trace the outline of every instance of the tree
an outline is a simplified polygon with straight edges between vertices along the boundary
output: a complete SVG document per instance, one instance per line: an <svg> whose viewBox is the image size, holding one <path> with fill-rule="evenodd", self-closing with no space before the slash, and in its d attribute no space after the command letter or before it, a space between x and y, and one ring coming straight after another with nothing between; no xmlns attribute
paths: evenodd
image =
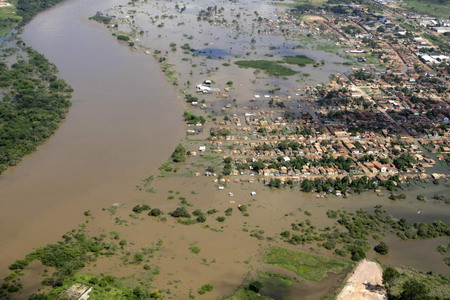
<svg viewBox="0 0 450 300"><path fill-rule="evenodd" d="M175 211L171 212L170 215L175 218L179 218L181 217L186 218L190 218L191 216L188 212L185 207L178 207Z"/></svg>
<svg viewBox="0 0 450 300"><path fill-rule="evenodd" d="M314 186L314 182L308 179L306 179L302 181L301 187L302 191L307 192L311 192L313 190Z"/></svg>
<svg viewBox="0 0 450 300"><path fill-rule="evenodd" d="M380 254L383 255L384 255L388 254L389 250L389 248L387 244L385 242L381 241L379 244L374 247L374 251L375 251Z"/></svg>
<svg viewBox="0 0 450 300"><path fill-rule="evenodd" d="M399 297L400 300L424 300L429 299L428 292L429 294L429 288L423 283L419 282L414 279L412 279L405 282L402 287L403 289Z"/></svg>
<svg viewBox="0 0 450 300"><path fill-rule="evenodd" d="M249 284L248 289L256 293L260 293L258 292L262 289L263 285L260 281L253 281Z"/></svg>
<svg viewBox="0 0 450 300"><path fill-rule="evenodd" d="M395 279L400 275L398 271L394 268L390 267L387 267L387 268L383 270L383 284L388 287L390 287Z"/></svg>
<svg viewBox="0 0 450 300"><path fill-rule="evenodd" d="M281 180L277 178L273 179L271 179L268 185L270 186L268 187L275 188L279 188L277 189L281 188L281 184L282 184Z"/></svg>
<svg viewBox="0 0 450 300"><path fill-rule="evenodd" d="M365 258L366 257L365 252L361 247L355 246L350 249L351 255L351 259L354 261L359 261Z"/></svg>
<svg viewBox="0 0 450 300"><path fill-rule="evenodd" d="M161 215L161 210L157 208L153 209L147 214L150 216L157 216Z"/></svg>
<svg viewBox="0 0 450 300"><path fill-rule="evenodd" d="M178 144L171 156L173 162L184 162L185 160L186 150L184 146L180 144Z"/></svg>

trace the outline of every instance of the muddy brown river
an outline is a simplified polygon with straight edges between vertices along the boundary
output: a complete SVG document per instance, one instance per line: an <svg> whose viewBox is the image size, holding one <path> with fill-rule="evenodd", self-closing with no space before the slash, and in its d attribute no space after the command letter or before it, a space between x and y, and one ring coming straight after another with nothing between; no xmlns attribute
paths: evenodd
<svg viewBox="0 0 450 300"><path fill-rule="evenodd" d="M80 0L68 0L40 14L26 27L22 38L26 43L42 53L59 67L60 74L74 89L72 108L57 133L53 136L33 154L25 158L19 165L0 176L0 254L0 278L6 274L8 264L29 252L34 248L56 240L65 232L82 222L83 211L111 205L116 202L127 201L136 197L135 185L158 168L167 158L182 136L182 107L172 86L167 83L155 61L119 44L102 26L87 19L98 11L120 3L122 1Z"/></svg>

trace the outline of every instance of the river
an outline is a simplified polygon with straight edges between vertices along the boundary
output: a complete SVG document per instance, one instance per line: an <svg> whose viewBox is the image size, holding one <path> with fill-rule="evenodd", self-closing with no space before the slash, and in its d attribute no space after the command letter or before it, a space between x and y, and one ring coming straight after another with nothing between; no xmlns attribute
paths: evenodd
<svg viewBox="0 0 450 300"><path fill-rule="evenodd" d="M66 119L56 133L33 154L26 157L19 165L0 176L0 235L1 245L0 276L4 276L10 263L14 260L22 257L34 248L56 240L63 234L83 221L83 212L88 209L98 209L140 197L134 187L143 179L157 170L158 166L166 160L182 136L182 107L175 90L165 79L158 65L154 60L119 44L102 25L88 20L94 13L125 1L77 0L68 0L40 14L26 26L22 37L25 42L43 54L59 68L60 74L74 89L73 104Z"/></svg>

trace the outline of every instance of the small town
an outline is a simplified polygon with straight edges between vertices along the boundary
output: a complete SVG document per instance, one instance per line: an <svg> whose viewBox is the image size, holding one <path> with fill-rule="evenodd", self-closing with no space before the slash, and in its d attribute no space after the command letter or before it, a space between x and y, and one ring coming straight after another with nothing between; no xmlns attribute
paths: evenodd
<svg viewBox="0 0 450 300"><path fill-rule="evenodd" d="M188 154L192 156L212 154L222 156L226 162L224 169L208 169L203 172L197 171L195 175L219 176L214 182L260 182L271 185L276 181L282 184L300 183L306 179L358 177L375 178L378 182L394 176L402 181L409 178L436 179L447 177L450 160L449 134L450 100L449 82L450 78L448 26L449 21L405 11L380 2L369 2L370 5L358 4L331 6L326 9L305 7L306 13L317 15L313 18L300 21L293 14L279 14L276 21L259 18L253 32L263 35L294 35L304 27L320 36L332 37L337 47L345 48L346 57L350 57L358 63L345 73L332 74L329 82L294 90L267 90L261 94L256 94L244 105L237 106L243 102L235 98L230 83L221 92L219 88L211 88L213 76L197 86L197 96L187 95L185 100L193 106L208 111L207 105L197 103L199 96L215 97L225 104L212 120L211 125L196 122L199 117L192 115L185 120L194 128L187 129L188 139L190 135L208 136L203 145L196 149L197 143L187 144ZM225 22L217 8L209 8L200 14L215 26L236 26L235 22ZM382 7L384 14L377 14L376 9ZM447 167L436 168L436 162Z"/></svg>
<svg viewBox="0 0 450 300"><path fill-rule="evenodd" d="M450 300L450 0L125 0L103 1L81 0L0 0L0 219L1 223L0 300L198 299L203 300L415 300Z"/></svg>

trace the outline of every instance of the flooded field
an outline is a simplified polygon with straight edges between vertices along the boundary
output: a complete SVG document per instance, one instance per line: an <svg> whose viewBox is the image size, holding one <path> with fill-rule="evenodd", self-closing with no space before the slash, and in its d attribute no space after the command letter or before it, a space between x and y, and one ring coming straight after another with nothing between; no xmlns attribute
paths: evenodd
<svg viewBox="0 0 450 300"><path fill-rule="evenodd" d="M118 276L129 276L130 280L145 281L151 286L168 292L167 299L188 299L189 293L206 283L213 284L214 290L208 294L207 299L219 299L225 295L230 295L244 281L257 277L262 272L272 272L294 277L299 282L289 286L267 283L265 293L277 299L284 297L291 299L318 299L335 291L345 274L333 275L321 282L307 281L282 268L265 264L263 260L267 247L274 245L332 256L332 252L315 247L315 243L297 246L282 242L280 232L290 229L292 223L309 219L316 227L332 226L334 221L326 216L326 210L339 209L353 211L363 208L372 211L374 206L381 205L394 217L398 217L395 212L405 207L412 207L403 212L402 216L413 222L443 217L442 212L448 210L446 205L432 202L418 203L413 194L408 192L408 200L394 201L368 193L352 196L347 199L340 197L319 198L294 190L273 191L258 184L228 184L225 190L219 190L209 179L201 178L172 177L155 179L150 192L142 191L140 197L113 210L109 209L93 211L88 227L93 234L117 232L134 250L123 256L102 260L86 270L97 274L106 273ZM370 250L367 258L376 259L384 264L418 269L425 272L432 270L441 274L450 275L449 270L436 250L436 246L447 242L447 238L427 240L401 241L398 237L387 235L384 239L391 247L389 254L383 257ZM180 206L182 201L186 203L189 211L200 210L205 211L216 209L217 213L207 217L207 222L184 226L167 214ZM150 267L158 269L158 275L153 276L139 266L126 263L126 257L131 257L146 246L154 246L159 239L162 244L161 249L148 260ZM149 217L147 213L133 214L132 207L143 204L160 209L166 214L162 217ZM234 212L223 222L217 222L216 217L224 215L224 211L231 207ZM248 217L238 211L238 205L248 205ZM262 232L263 240L251 235L257 231ZM199 254L192 253L191 246L199 247ZM414 210L419 206L423 211L423 217ZM442 186L433 189L438 193ZM304 211L309 211L312 215L305 215ZM249 195L254 190L257 196ZM449 213L443 213L447 220ZM370 241L374 246L377 241Z"/></svg>
<svg viewBox="0 0 450 300"><path fill-rule="evenodd" d="M57 65L61 76L74 88L73 105L59 131L34 154L0 177L1 211L0 276L5 276L9 264L37 247L56 240L67 231L84 222L88 232L94 235L116 236L132 249L111 257L103 257L81 271L123 277L131 285L143 284L162 291L166 299L187 299L207 282L215 288L201 299L219 299L232 294L242 283L260 276L261 272L273 272L292 277L293 282L290 286L267 280L263 293L275 299L317 299L335 292L347 274L332 274L321 282L308 281L283 268L263 263L268 246L275 245L331 257L336 255L313 242L303 245L291 245L280 238L280 233L291 228L293 223L310 221L317 229L335 225L335 221L326 216L329 209L353 212L362 209L372 212L376 205L381 205L394 219L405 218L410 222L432 222L438 219L448 222L450 215L448 204L432 199L436 195L448 195L449 183L443 179L439 185L417 183L405 190L406 199L394 201L388 199L389 194L364 193L347 197L320 197L300 192L298 187L272 190L259 183L226 182L222 191L212 177L193 176L194 167L213 157L200 157L186 164L176 175L157 177L148 187L141 183L145 177L159 174L158 167L167 160L186 129L181 117L183 110L189 108L182 93L195 93L195 86L209 78L222 90L229 89L225 98L199 95L209 118L219 115L226 104L237 114L244 115L243 106L252 105L269 106L268 101L259 99L272 91L288 98L287 105L308 110L308 105L297 98L307 86L327 82L330 74L350 71L352 62L341 49L319 37L308 43L283 36L277 27L255 26L254 18L275 19L285 8L254 1L235 2L219 1L215 9L223 10L223 21L198 20L198 12L212 4L202 0L182 4L169 1L149 1L134 5L125 1L69 0L41 14L26 27L22 39ZM383 238L391 247L389 255L381 256L369 249L368 256L388 265L403 266L450 275L449 269L436 251L436 246L448 242L448 238L403 241L390 233ZM304 66L289 65L297 74L290 77L272 77L259 70L238 68L234 61L266 58L276 60L303 54L315 61ZM214 210L204 223L184 225L168 215L181 205L191 212L199 208L204 212ZM31 265L31 273L23 278L24 289L17 299L23 298L35 292L42 278L43 265ZM88 20L98 11L115 16L119 21L116 29ZM143 203L164 213L157 217L133 213L132 208ZM159 248L141 263L129 262L137 252L157 244ZM202 134L188 139L196 147L201 146L211 125L206 125ZM303 34L309 33L301 25L285 27ZM111 34L131 36L128 42L118 41ZM247 205L249 214L240 212L238 205ZM417 195L424 195L428 201L417 201ZM250 33L266 33L254 38ZM371 248L377 242L370 237Z"/></svg>

